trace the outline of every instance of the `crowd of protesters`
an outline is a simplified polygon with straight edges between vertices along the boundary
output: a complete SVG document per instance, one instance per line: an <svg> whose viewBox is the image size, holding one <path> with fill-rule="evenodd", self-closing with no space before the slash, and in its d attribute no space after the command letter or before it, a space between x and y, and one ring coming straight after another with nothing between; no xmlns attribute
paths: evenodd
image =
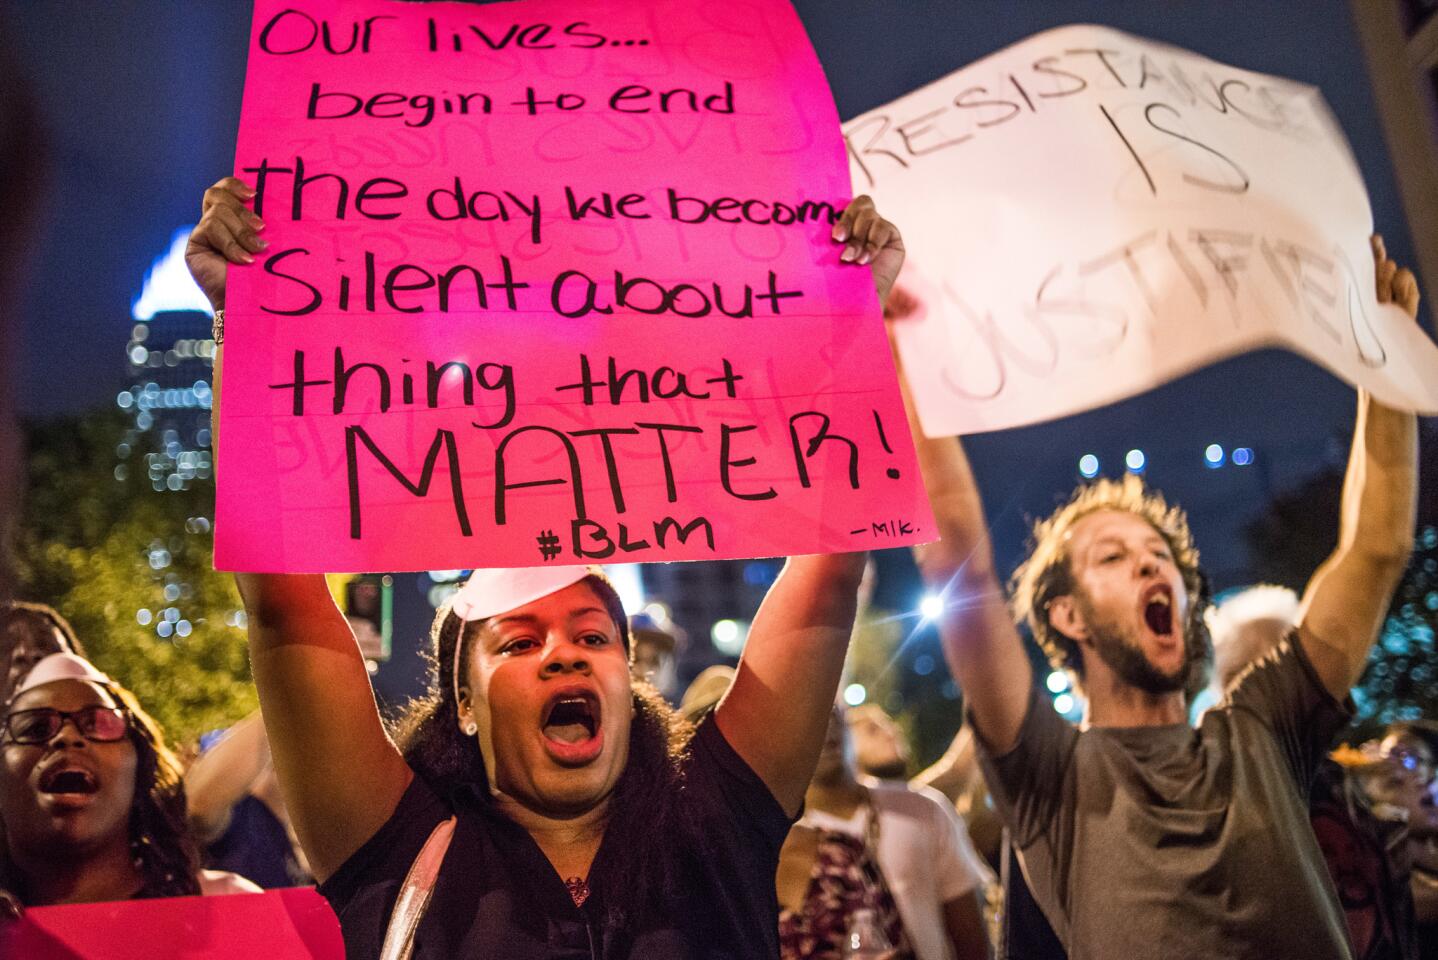
<svg viewBox="0 0 1438 960"><path fill-rule="evenodd" d="M950 671L963 693L967 720L940 762L917 775L903 732L881 709L835 705L866 569L864 555L790 557L759 609L737 667L706 671L682 696L674 687L675 634L627 617L610 582L590 567L479 570L439 609L430 637L429 689L388 726L377 709L364 659L322 576L238 573L261 711L215 738L183 772L162 731L120 682L95 668L61 612L12 601L0 608L0 886L11 909L120 899L230 893L313 883L335 909L350 958L873 957L966 960L1008 951L1006 930L1023 921L1050 929L1056 957L1414 958L1433 955L1438 903L1437 726L1400 724L1379 741L1333 749L1352 711L1350 697L1411 549L1416 493L1416 420L1361 393L1335 548L1299 596L1266 586L1213 606L1185 514L1134 476L1087 484L1035 528L1032 548L1005 593L996 570L978 489L960 443L913 434L941 539L914 551L922 577L945 602L936 622ZM191 272L220 312L226 271L264 249L248 186L230 177L209 190L187 254ZM836 260L869 268L891 323L902 323L910 300L893 286L904 256L899 232L860 197L835 225ZM1086 698L1086 719L1076 727L1054 711L1037 685L1021 627ZM1373 239L1378 295L1417 316L1418 288ZM1019 884L1038 910L1006 917L1006 901ZM1193 718L1193 697L1211 685L1213 705Z"/></svg>

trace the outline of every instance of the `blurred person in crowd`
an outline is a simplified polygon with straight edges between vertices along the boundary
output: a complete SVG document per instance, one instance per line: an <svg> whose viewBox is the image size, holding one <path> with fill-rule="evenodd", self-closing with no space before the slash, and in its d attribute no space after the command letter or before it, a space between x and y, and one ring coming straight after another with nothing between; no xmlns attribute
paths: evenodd
<svg viewBox="0 0 1438 960"><path fill-rule="evenodd" d="M1435 743L1438 737L1431 725L1422 721L1401 721L1389 725L1377 749L1383 758L1392 760L1400 766L1414 775L1416 779L1426 785L1433 781L1435 773Z"/></svg>
<svg viewBox="0 0 1438 960"><path fill-rule="evenodd" d="M187 829L185 793L180 770L158 727L129 692L81 658L71 653L55 653L40 661L16 690L0 721L0 821L5 847L0 853L0 887L26 906L207 894L257 892L259 888L232 874L201 870L197 849Z"/></svg>
<svg viewBox="0 0 1438 960"><path fill-rule="evenodd" d="M780 846L798 811L820 750L852 627L864 555L790 557L755 617L734 681L712 715L693 734L649 685L630 677L628 621L615 590L601 574L582 567L477 572L439 611L432 632L434 672L427 697L413 704L391 741L381 723L362 656L321 575L236 575L248 615L252 664L282 793L321 890L337 911L350 955L375 956L385 943L420 960L479 956L548 957L560 949L583 956L747 957L778 953L774 880ZM217 341L222 343L225 269L252 262L263 248L247 185L229 177L209 189L186 255L191 271L217 311ZM841 262L870 265L882 303L903 259L902 240L865 197L850 203L832 230ZM222 345L214 358L218 381L223 365Z"/></svg>
<svg viewBox="0 0 1438 960"><path fill-rule="evenodd" d="M857 770L864 774L881 779L902 779L907 776L910 759L910 750L903 732L891 716L876 703L865 703L845 711L854 753ZM869 619L872 601L878 578L876 562L871 556L866 564L860 585L855 623L855 637L857 641L865 622Z"/></svg>
<svg viewBox="0 0 1438 960"><path fill-rule="evenodd" d="M85 652L69 622L57 611L47 605L15 600L0 600L0 705L5 704L34 666L42 659L54 653L69 652L84 658Z"/></svg>
<svg viewBox="0 0 1438 960"><path fill-rule="evenodd" d="M717 664L704 669L693 680L683 694L678 710L685 720L694 725L710 714L730 688L735 676L735 669L725 664Z"/></svg>
<svg viewBox="0 0 1438 960"><path fill-rule="evenodd" d="M907 780L910 789L942 795L964 824L970 844L991 871L998 871L1004 825L993 808L979 765L970 728L965 724L939 760L912 778L907 777L913 761L908 742L896 720L877 704L868 703L846 710L857 770L861 773L879 780Z"/></svg>
<svg viewBox="0 0 1438 960"><path fill-rule="evenodd" d="M1375 807L1407 825L1406 853L1411 872L1411 888L1418 925L1419 955L1426 960L1438 956L1438 811L1434 759L1438 752L1438 735L1430 721L1398 722L1389 727L1375 751L1387 764L1383 776L1369 780L1366 785Z"/></svg>
<svg viewBox="0 0 1438 960"><path fill-rule="evenodd" d="M879 780L856 773L854 725L846 720L844 707L835 706L814 776L804 796L804 815L791 832L781 852L776 884L781 907L780 930L781 956L787 960L836 960L843 956L844 937L858 910L870 910L894 947L894 957L922 960L981 960L989 955L989 943L981 907L988 875L970 844L963 823L946 800L934 791Z"/></svg>
<svg viewBox="0 0 1438 960"><path fill-rule="evenodd" d="M298 844L278 785L261 714L256 710L203 748L184 774L192 829L203 848L207 867L238 873L266 889L306 885L312 882L302 850Z"/></svg>
<svg viewBox="0 0 1438 960"><path fill-rule="evenodd" d="M1391 811L1373 804L1374 787L1394 765L1376 756L1376 752L1341 747L1319 765L1309 799L1311 824L1341 904L1355 959L1362 960L1416 960L1418 953L1413 899L1410 889L1411 864L1407 852L1408 838L1406 821L1391 817Z"/></svg>
<svg viewBox="0 0 1438 960"><path fill-rule="evenodd" d="M669 701L678 695L677 655L683 639L683 631L672 623L645 612L630 617L630 632L633 645L631 668L635 678L650 683Z"/></svg>
<svg viewBox="0 0 1438 960"><path fill-rule="evenodd" d="M1307 585L1297 627L1231 687L1226 704L1206 713L1197 730L1187 724L1188 693L1207 656L1203 579L1185 516L1133 476L1086 485L1035 529L1033 550L1014 576L1012 609L998 583L979 494L958 442L927 438L910 418L941 540L914 550L926 583L946 600L939 626L948 664L964 695L989 787L1008 825L1034 896L1071 956L1089 958L1260 956L1271 959L1352 956L1344 920L1308 818L1306 794L1330 739L1349 717L1348 690L1360 674L1411 549L1416 499L1416 419L1360 394L1337 547ZM1056 668L1070 672L1087 700L1085 723L1077 729L1056 713L1038 684L1014 621L1025 621ZM1388 259L1380 237L1372 238L1378 298L1416 316L1419 295L1413 276Z"/></svg>
<svg viewBox="0 0 1438 960"><path fill-rule="evenodd" d="M865 775L882 780L903 780L907 778L912 759L910 748L903 731L895 720L878 704L866 703L846 710L846 716L857 769Z"/></svg>
<svg viewBox="0 0 1438 960"><path fill-rule="evenodd" d="M913 778L910 785L933 788L946 797L966 824L972 844L994 872L1000 870L1004 828L1002 819L995 808L981 769L971 724L964 723L941 758Z"/></svg>
<svg viewBox="0 0 1438 960"><path fill-rule="evenodd" d="M1302 602L1295 591L1281 586L1261 584L1243 589L1209 608L1205 616L1213 647L1212 694L1215 703L1223 701L1230 687L1242 671L1278 646L1298 622Z"/></svg>

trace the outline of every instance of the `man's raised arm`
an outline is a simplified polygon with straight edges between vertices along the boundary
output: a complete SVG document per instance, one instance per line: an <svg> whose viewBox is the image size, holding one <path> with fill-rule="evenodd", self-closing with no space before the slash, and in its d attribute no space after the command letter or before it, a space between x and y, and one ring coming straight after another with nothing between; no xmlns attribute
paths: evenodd
<svg viewBox="0 0 1438 960"><path fill-rule="evenodd" d="M910 392L900 367L900 380L919 463L938 526L939 541L913 548L916 563L928 588L942 597L944 606L938 625L948 666L964 697L979 734L994 754L1007 751L1016 741L1025 716L1032 679L1032 669L1012 619L996 572L980 496L969 463L957 439L925 437L918 423Z"/></svg>
<svg viewBox="0 0 1438 960"><path fill-rule="evenodd" d="M1300 616L1300 633L1305 651L1328 691L1341 701L1360 676L1411 551L1416 512L1417 464L1416 416L1390 409L1360 390L1353 442L1343 488L1338 546L1308 583ZM1414 275L1387 259L1381 237L1373 238L1379 302L1396 302L1416 321L1419 295Z"/></svg>

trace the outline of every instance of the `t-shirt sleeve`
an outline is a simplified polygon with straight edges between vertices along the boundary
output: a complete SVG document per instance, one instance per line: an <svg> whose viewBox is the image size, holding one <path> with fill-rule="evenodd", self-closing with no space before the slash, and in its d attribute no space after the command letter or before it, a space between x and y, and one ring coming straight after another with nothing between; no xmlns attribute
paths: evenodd
<svg viewBox="0 0 1438 960"><path fill-rule="evenodd" d="M987 868L982 866L978 855L971 842L966 824L947 798L930 788L920 788L915 791L929 802L926 806L932 827L930 833L936 845L933 852L936 865L936 884L940 903L946 903L972 893L989 879Z"/></svg>
<svg viewBox="0 0 1438 960"><path fill-rule="evenodd" d="M1319 678L1306 653L1298 632L1294 630L1277 646L1247 668L1230 689L1227 697L1234 712L1242 711L1256 718L1272 733L1297 783L1306 789L1315 776L1317 765L1337 733L1352 715L1353 707L1349 697L1342 703L1333 698Z"/></svg>
<svg viewBox="0 0 1438 960"><path fill-rule="evenodd" d="M795 819L788 816L764 782L726 740L711 715L701 721L691 742L690 759L686 769L686 791L691 801L703 805L705 818L724 817L735 829L752 835L761 841L766 852L772 850L775 857Z"/></svg>
<svg viewBox="0 0 1438 960"><path fill-rule="evenodd" d="M1078 736L1077 730L1057 713L1035 687L1030 692L1029 702L1017 741L1007 752L996 756L985 740L979 727L973 726L981 765L996 807L1011 831L1014 843L1021 849L1028 847L1049 824L1055 812Z"/></svg>
<svg viewBox="0 0 1438 960"><path fill-rule="evenodd" d="M436 825L451 815L450 808L421 777L415 776L388 820L317 889L327 899L342 923L348 911L382 911L386 922L399 888L411 865Z"/></svg>

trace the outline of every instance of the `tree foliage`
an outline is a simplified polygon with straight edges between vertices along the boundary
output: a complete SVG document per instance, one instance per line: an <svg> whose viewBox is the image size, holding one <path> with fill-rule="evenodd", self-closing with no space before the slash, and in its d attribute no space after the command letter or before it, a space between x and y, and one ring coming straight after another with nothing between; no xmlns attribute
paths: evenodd
<svg viewBox="0 0 1438 960"><path fill-rule="evenodd" d="M1438 643L1434 643L1438 622L1438 456L1438 424L1424 422L1420 446L1421 474L1414 554L1396 591L1388 617L1370 654L1368 666L1353 694L1357 712L1351 738L1362 739L1377 734L1388 722L1421 718L1438 719ZM1264 579L1302 591L1308 579L1336 543L1343 474L1336 465L1274 500L1267 512L1249 528L1248 535L1256 567L1263 571Z"/></svg>
<svg viewBox="0 0 1438 960"><path fill-rule="evenodd" d="M214 483L197 480L186 490L156 492L137 470L117 478L116 448L127 426L119 413L59 418L28 424L27 491L14 545L19 597L51 604L71 621L95 664L132 690L176 743L193 742L201 732L228 725L257 707L244 641L243 618L232 579L212 569Z"/></svg>
<svg viewBox="0 0 1438 960"><path fill-rule="evenodd" d="M1438 525L1428 524L1419 527L1414 556L1396 594L1390 614L1369 659L1368 667L1360 686L1353 692L1363 735L1376 734L1379 727L1398 720L1438 719L1438 645L1435 641L1435 631L1438 627Z"/></svg>

